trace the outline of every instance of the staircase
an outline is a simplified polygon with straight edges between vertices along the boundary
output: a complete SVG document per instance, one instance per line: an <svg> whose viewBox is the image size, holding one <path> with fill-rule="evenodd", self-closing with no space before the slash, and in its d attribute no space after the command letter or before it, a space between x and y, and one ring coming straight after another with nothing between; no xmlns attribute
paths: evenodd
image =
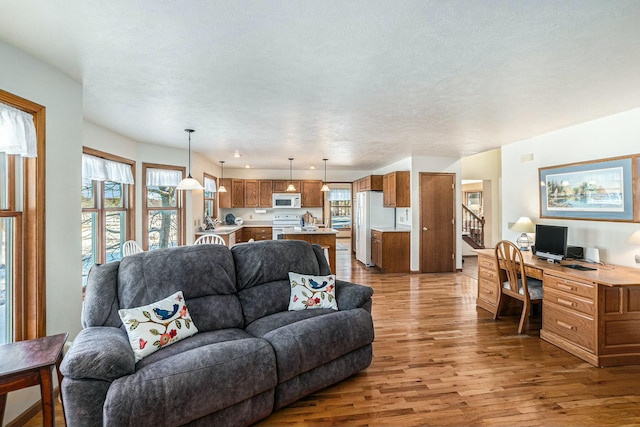
<svg viewBox="0 0 640 427"><path fill-rule="evenodd" d="M484 226L485 222L484 218L479 217L464 204L462 206L463 210L462 212L463 216L462 227L462 239L475 249L480 249L485 248L484 243Z"/></svg>

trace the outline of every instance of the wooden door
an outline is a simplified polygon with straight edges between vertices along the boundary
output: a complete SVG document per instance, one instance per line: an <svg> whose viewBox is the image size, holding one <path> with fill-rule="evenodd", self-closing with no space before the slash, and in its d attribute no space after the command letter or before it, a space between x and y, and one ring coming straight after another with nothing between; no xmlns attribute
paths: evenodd
<svg viewBox="0 0 640 427"><path fill-rule="evenodd" d="M455 272L455 174L443 173L420 173L420 269L421 273L444 272Z"/></svg>

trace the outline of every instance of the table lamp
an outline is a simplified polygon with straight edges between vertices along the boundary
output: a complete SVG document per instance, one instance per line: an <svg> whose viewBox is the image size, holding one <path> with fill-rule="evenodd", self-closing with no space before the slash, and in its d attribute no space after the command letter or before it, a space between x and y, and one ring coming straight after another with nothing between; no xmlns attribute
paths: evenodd
<svg viewBox="0 0 640 427"><path fill-rule="evenodd" d="M634 232L630 237L625 240L625 243L635 245L640 245L640 230ZM640 263L640 255L636 254L635 259L636 263Z"/></svg>
<svg viewBox="0 0 640 427"><path fill-rule="evenodd" d="M532 233L535 231L535 227L530 218L528 217L520 217L516 222L511 228L511 230L522 233L516 240L517 245L518 243L520 251L528 251L531 244L531 240L527 234L528 233Z"/></svg>

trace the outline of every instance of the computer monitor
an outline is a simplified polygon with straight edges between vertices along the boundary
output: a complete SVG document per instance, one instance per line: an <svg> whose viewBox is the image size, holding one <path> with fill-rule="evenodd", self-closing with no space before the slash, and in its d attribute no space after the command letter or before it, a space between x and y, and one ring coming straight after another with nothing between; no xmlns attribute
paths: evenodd
<svg viewBox="0 0 640 427"><path fill-rule="evenodd" d="M539 224L536 224L535 255L541 258L559 261L565 258L567 253L567 245L568 227L564 226L555 226Z"/></svg>

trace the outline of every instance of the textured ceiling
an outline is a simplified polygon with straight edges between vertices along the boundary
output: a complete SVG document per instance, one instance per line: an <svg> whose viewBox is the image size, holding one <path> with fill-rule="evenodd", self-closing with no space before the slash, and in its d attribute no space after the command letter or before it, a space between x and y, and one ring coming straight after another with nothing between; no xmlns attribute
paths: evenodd
<svg viewBox="0 0 640 427"><path fill-rule="evenodd" d="M83 83L85 118L135 140L186 148L185 127L195 128L191 147L214 161L227 160L227 167L288 168L288 157L295 157L294 169L321 166L323 157L329 158L328 169L374 169L409 156L464 156L557 129L640 106L640 0L625 0L389 1L314 1L111 0L1 0L0 5L0 39L44 60ZM239 160L232 157L236 150L243 155Z"/></svg>

